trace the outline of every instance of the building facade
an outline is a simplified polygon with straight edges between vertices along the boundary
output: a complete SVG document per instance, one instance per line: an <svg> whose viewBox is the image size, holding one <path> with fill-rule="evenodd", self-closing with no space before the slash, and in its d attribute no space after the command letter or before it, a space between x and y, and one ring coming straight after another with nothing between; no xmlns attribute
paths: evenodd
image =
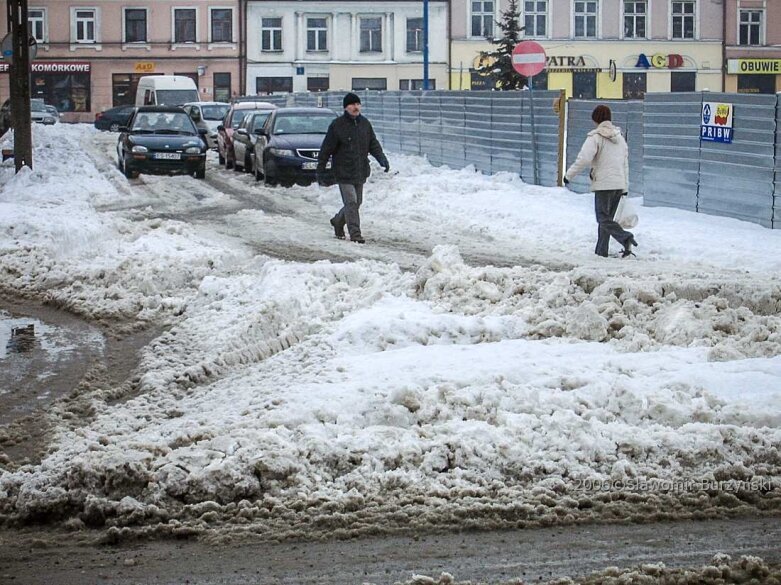
<svg viewBox="0 0 781 585"><path fill-rule="evenodd" d="M59 108L63 121L92 121L96 113L110 107L134 103L137 81L144 74L176 74L189 76L196 82L202 100L226 101L238 94L240 86L240 7L238 1L195 2L164 0L73 2L58 0L30 0L28 9L30 32L37 42L37 56L31 66L31 94ZM9 92L8 67L5 63L0 69L0 95L7 96ZM3 18L0 28L7 31L7 24ZM7 2L1 2L4 10Z"/></svg>
<svg viewBox="0 0 781 585"><path fill-rule="evenodd" d="M422 89L423 73L423 3L419 1L383 0L368 2L345 0L330 2L311 0L249 0L247 8L247 93L263 94L294 91ZM448 27L448 2L444 0L431 0L429 14L430 89L447 89Z"/></svg>
<svg viewBox="0 0 781 585"><path fill-rule="evenodd" d="M725 53L727 72L725 83L726 92L763 93L769 94L781 91L781 3L777 0L723 0L726 2Z"/></svg>
<svg viewBox="0 0 781 585"><path fill-rule="evenodd" d="M716 91L722 88L722 31L723 13L722 4L712 0L520 0L521 23L525 28L522 38L536 40L545 48L548 59L548 69L533 80L535 88L566 89L568 97L589 98L639 98L647 92L692 91L707 89ZM479 52L492 46L484 39L502 34L494 24L507 4L492 0L453 0L451 85L455 89L484 88L492 83L473 71L479 64Z"/></svg>

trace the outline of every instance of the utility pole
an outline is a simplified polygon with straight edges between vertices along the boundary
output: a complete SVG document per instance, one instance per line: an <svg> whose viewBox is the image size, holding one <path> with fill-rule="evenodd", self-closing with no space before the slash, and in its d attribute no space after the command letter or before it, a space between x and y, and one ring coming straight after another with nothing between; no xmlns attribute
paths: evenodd
<svg viewBox="0 0 781 585"><path fill-rule="evenodd" d="M8 0L8 20L9 30L12 36L13 55L9 70L10 84L10 104L12 125L14 130L14 154L16 173L25 165L32 169L32 141L30 99L30 38L28 28L28 5L27 0Z"/></svg>
<svg viewBox="0 0 781 585"><path fill-rule="evenodd" d="M424 61L423 80L423 90L429 90L429 33L429 0L424 0L423 5L423 57Z"/></svg>

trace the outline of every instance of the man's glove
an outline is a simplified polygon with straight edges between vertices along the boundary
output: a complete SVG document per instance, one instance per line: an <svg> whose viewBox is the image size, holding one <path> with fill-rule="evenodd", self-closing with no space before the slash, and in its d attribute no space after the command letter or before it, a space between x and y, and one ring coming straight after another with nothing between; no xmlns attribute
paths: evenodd
<svg viewBox="0 0 781 585"><path fill-rule="evenodd" d="M385 159L382 165L383 168L385 173L389 172L390 168L389 160Z"/></svg>
<svg viewBox="0 0 781 585"><path fill-rule="evenodd" d="M565 175L563 178L563 181L564 185L570 184L568 183L570 182L569 180Z"/></svg>

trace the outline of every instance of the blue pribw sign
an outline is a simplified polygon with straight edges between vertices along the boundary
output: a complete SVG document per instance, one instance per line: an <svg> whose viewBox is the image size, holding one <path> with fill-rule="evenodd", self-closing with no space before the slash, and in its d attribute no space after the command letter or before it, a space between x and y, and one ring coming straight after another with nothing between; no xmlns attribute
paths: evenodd
<svg viewBox="0 0 781 585"><path fill-rule="evenodd" d="M702 104L701 127L701 141L708 141L724 143L728 144L732 142L734 130L733 125L733 104L710 102L705 102Z"/></svg>

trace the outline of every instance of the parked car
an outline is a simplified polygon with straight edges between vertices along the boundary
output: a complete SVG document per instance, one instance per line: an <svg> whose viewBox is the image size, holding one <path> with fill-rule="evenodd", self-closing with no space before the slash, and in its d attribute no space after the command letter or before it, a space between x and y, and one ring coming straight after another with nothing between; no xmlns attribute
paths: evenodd
<svg viewBox="0 0 781 585"><path fill-rule="evenodd" d="M43 101L35 99L30 101L31 111L31 122L40 123L47 125L52 125L58 123L58 115L56 116L47 110L47 108Z"/></svg>
<svg viewBox="0 0 781 585"><path fill-rule="evenodd" d="M31 102L38 102L43 105L44 109L53 117L54 117L58 123L60 119L60 114L56 107L50 104L46 104L44 100L40 98L31 98Z"/></svg>
<svg viewBox="0 0 781 585"><path fill-rule="evenodd" d="M235 160L232 141L233 133L247 114L256 111L267 111L276 109L276 106L268 102L256 101L245 101L232 104L221 125L218 126L218 158L220 165L224 164L228 168L232 168Z"/></svg>
<svg viewBox="0 0 781 585"><path fill-rule="evenodd" d="M208 139L209 148L217 149L217 128L222 122L230 108L230 104L222 102L192 102L184 104L183 109L192 117L196 111L209 130Z"/></svg>
<svg viewBox="0 0 781 585"><path fill-rule="evenodd" d="M252 161L252 154L262 131L263 127L272 110L267 110L253 113L245 116L233 135L234 159L234 169L238 171L240 169L246 172L254 172Z"/></svg>
<svg viewBox="0 0 781 585"><path fill-rule="evenodd" d="M151 75L141 77L138 82L135 100L135 106L148 105L159 105L180 106L185 103L196 102L199 98L198 89L191 77L175 75Z"/></svg>
<svg viewBox="0 0 781 585"><path fill-rule="evenodd" d="M131 115L132 115L136 106L130 105L124 105L111 108L102 112L96 113L94 124L95 128L99 130L107 130L113 132L118 132L121 127L127 126Z"/></svg>
<svg viewBox="0 0 781 585"><path fill-rule="evenodd" d="M318 157L321 145L330 124L337 116L331 109L309 107L281 108L271 113L263 128L260 138L254 149L252 163L256 180L263 178L267 184L280 183L287 186L294 183L311 184L315 179ZM326 166L330 174L331 161Z"/></svg>
<svg viewBox="0 0 781 585"><path fill-rule="evenodd" d="M136 109L126 127L121 127L117 145L118 167L130 179L141 173L163 173L167 174L180 173L191 174L200 179L205 178L206 153L208 149L205 138L206 130L199 133L188 114L182 108L166 106L143 106Z"/></svg>

